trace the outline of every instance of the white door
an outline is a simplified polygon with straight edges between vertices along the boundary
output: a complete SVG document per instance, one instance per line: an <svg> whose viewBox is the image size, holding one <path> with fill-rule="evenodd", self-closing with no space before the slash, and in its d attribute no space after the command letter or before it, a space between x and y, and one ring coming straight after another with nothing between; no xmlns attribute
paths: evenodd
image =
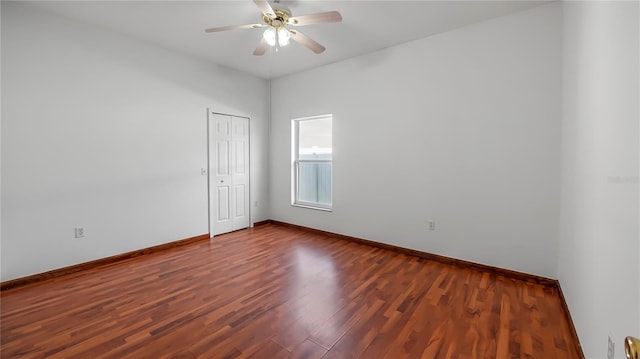
<svg viewBox="0 0 640 359"><path fill-rule="evenodd" d="M245 228L250 227L249 206L250 201L249 194L249 119L240 117L210 113L209 120L209 199L210 232L211 236Z"/></svg>

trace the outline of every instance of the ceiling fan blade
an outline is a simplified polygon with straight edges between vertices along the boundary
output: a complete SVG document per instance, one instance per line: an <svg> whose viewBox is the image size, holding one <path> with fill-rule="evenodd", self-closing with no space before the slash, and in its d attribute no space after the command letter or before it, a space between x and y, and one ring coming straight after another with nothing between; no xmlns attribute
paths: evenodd
<svg viewBox="0 0 640 359"><path fill-rule="evenodd" d="M270 17L275 17L275 13L269 3L265 0L254 0L254 2L263 14Z"/></svg>
<svg viewBox="0 0 640 359"><path fill-rule="evenodd" d="M326 49L325 47L314 40L310 38L296 30L289 30L291 38L295 41L305 46L310 49L317 54L324 52Z"/></svg>
<svg viewBox="0 0 640 359"><path fill-rule="evenodd" d="M261 56L264 55L269 46L268 46L267 42L263 39L262 38L260 42L258 45L255 50L254 49L253 55L257 56Z"/></svg>
<svg viewBox="0 0 640 359"><path fill-rule="evenodd" d="M297 16L289 18L288 24L295 26L299 26L315 24L324 23L331 23L338 22L342 21L342 15L337 11L328 11L330 12L315 13L313 14Z"/></svg>
<svg viewBox="0 0 640 359"><path fill-rule="evenodd" d="M266 25L262 24L248 24L246 25L241 25L229 26L213 28L206 29L205 32L209 33L214 32L218 32L231 30L242 29L260 28Z"/></svg>

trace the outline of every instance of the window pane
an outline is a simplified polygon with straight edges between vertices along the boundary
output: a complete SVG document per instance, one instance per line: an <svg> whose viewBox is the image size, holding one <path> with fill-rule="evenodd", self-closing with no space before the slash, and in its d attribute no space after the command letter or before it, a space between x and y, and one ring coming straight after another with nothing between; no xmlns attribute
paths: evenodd
<svg viewBox="0 0 640 359"><path fill-rule="evenodd" d="M329 114L328 116L292 120L295 135L293 145L295 146L293 155L294 167L294 197L291 203L326 209L330 209L332 204L332 118Z"/></svg>
<svg viewBox="0 0 640 359"><path fill-rule="evenodd" d="M311 160L313 159L332 160L332 121L329 117L325 119L303 120L298 122L298 146L298 159L303 160Z"/></svg>
<svg viewBox="0 0 640 359"><path fill-rule="evenodd" d="M317 203L331 206L332 200L331 196L332 192L332 164L325 162L300 162L298 165L298 200L306 202Z"/></svg>

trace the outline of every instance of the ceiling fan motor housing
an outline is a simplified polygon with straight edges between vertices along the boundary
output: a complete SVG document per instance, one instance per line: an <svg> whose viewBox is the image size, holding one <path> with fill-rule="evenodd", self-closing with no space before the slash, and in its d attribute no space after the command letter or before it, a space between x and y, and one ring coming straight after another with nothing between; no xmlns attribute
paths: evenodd
<svg viewBox="0 0 640 359"><path fill-rule="evenodd" d="M291 16L291 12L287 9L283 9L277 8L279 9L274 9L275 17L268 16L267 14L263 14L263 19L266 24L273 27L277 29L285 26L288 22Z"/></svg>

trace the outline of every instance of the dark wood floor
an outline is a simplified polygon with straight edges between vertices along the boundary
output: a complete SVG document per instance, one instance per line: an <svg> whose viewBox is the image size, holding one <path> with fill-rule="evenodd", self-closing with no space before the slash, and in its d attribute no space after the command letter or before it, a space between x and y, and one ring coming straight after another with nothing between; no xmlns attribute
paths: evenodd
<svg viewBox="0 0 640 359"><path fill-rule="evenodd" d="M556 289L418 258L278 225L264 225L254 229L235 232L205 241L41 283L4 291L1 295L1 358L246 358L578 358Z"/></svg>

